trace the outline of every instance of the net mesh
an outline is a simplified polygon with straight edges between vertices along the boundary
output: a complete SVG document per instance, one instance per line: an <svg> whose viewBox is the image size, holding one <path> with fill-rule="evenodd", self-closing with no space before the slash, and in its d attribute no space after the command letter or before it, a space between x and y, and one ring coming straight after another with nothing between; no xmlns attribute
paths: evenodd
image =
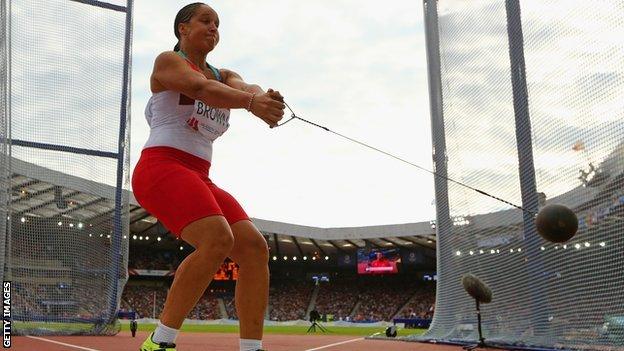
<svg viewBox="0 0 624 351"><path fill-rule="evenodd" d="M2 210L7 219L4 279L12 282L14 331L18 334L115 334L119 329L116 316L123 288L127 279L129 174L129 124L128 79L132 1L117 1L112 4L94 1L44 0L14 0L4 4L8 36L3 38L2 54L8 58L8 69L2 65L4 101L0 132L2 138L3 164L2 185L7 195Z"/></svg>
<svg viewBox="0 0 624 351"><path fill-rule="evenodd" d="M8 82L8 40L7 36L8 30L8 2L3 0L0 3L0 25L2 29L0 32L0 131L0 274L4 275L5 259L6 253L7 227L8 221L4 220L8 215L8 190L10 182L9 178L7 150L8 130L8 101L9 97L8 93L9 89Z"/></svg>
<svg viewBox="0 0 624 351"><path fill-rule="evenodd" d="M441 110L432 112L432 118L443 122L443 130L433 133L435 146L445 145L445 162L436 162L436 171L447 171L450 177L531 210L553 203L568 205L579 217L579 232L566 244L549 243L538 235L532 220L520 210L450 182L436 179L437 196L438 278L436 310L432 325L423 339L453 342L475 342L478 338L476 306L463 289L460 278L466 273L475 274L491 287L494 297L492 303L481 305L485 343L548 348L600 349L624 346L624 282L621 278L623 242L619 237L623 229L624 183L624 147L621 136L624 129L624 68L624 47L620 44L624 31L624 1L586 2L559 0L523 0L518 8L512 5L518 1L488 0L466 1L438 0L425 2L429 36L439 34L439 42L428 46L429 55L439 55L440 69L431 71L431 79L440 81ZM527 93L526 105L522 103L523 90Z"/></svg>

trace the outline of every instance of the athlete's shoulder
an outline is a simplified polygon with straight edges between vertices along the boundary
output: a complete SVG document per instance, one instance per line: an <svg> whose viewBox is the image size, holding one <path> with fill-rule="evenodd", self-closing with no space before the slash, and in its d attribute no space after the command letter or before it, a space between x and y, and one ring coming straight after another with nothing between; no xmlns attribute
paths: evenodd
<svg viewBox="0 0 624 351"><path fill-rule="evenodd" d="M164 56L168 56L181 57L179 53L177 51L173 51L167 50L169 51L164 51L159 54L159 57Z"/></svg>
<svg viewBox="0 0 624 351"><path fill-rule="evenodd" d="M174 51L166 51L161 53L156 57L155 61L156 63L169 62L179 62L184 61L184 59Z"/></svg>
<svg viewBox="0 0 624 351"><path fill-rule="evenodd" d="M236 73L231 70L226 68L218 68L218 70L219 70L221 74L234 74Z"/></svg>
<svg viewBox="0 0 624 351"><path fill-rule="evenodd" d="M222 77L224 82L230 79L231 78L242 79L240 75L234 71L230 69L224 68L220 68L218 69Z"/></svg>

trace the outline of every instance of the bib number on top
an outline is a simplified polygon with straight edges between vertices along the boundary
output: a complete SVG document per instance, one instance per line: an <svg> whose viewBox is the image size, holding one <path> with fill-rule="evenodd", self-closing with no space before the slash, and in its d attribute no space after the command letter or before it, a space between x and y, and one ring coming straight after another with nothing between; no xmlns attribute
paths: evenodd
<svg viewBox="0 0 624 351"><path fill-rule="evenodd" d="M229 127L229 110L216 108L207 105L199 100L195 100L193 112L190 117L186 121L186 123L189 127L198 132L210 140L214 140L223 134Z"/></svg>

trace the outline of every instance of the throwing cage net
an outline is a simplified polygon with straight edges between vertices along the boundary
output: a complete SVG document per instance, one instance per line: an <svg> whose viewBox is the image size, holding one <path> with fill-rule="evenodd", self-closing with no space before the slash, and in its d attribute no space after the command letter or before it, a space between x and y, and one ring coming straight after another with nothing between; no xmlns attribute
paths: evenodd
<svg viewBox="0 0 624 351"><path fill-rule="evenodd" d="M545 205L559 203L571 208L579 218L579 231L569 242L556 244L546 241L537 234L532 215L436 176L438 279L436 309L431 328L423 337L411 337L407 339L467 343L474 343L478 338L475 303L462 288L461 277L470 272L489 285L493 292L493 302L481 305L485 344L525 347L580 349L610 349L624 346L624 282L622 278L624 241L620 238L624 228L624 50L621 39L624 34L624 1L585 2L561 0L477 0L473 1L425 0L425 10L429 68L435 170L441 174L497 196L535 212Z"/></svg>
<svg viewBox="0 0 624 351"><path fill-rule="evenodd" d="M3 281L11 281L13 333L33 335L60 334L114 334L119 330L116 315L127 276L129 175L129 103L132 1L56 0L3 0L0 74L2 94L0 129L1 202L0 209L2 217L0 262L3 266Z"/></svg>

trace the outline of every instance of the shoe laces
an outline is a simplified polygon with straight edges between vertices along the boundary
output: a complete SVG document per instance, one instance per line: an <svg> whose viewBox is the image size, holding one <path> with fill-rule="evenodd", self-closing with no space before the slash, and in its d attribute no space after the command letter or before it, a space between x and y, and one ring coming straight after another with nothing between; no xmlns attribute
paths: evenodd
<svg viewBox="0 0 624 351"><path fill-rule="evenodd" d="M171 343L161 342L162 343L158 343L160 349L161 347L163 351L166 351L166 349L173 348L177 347L175 343Z"/></svg>

